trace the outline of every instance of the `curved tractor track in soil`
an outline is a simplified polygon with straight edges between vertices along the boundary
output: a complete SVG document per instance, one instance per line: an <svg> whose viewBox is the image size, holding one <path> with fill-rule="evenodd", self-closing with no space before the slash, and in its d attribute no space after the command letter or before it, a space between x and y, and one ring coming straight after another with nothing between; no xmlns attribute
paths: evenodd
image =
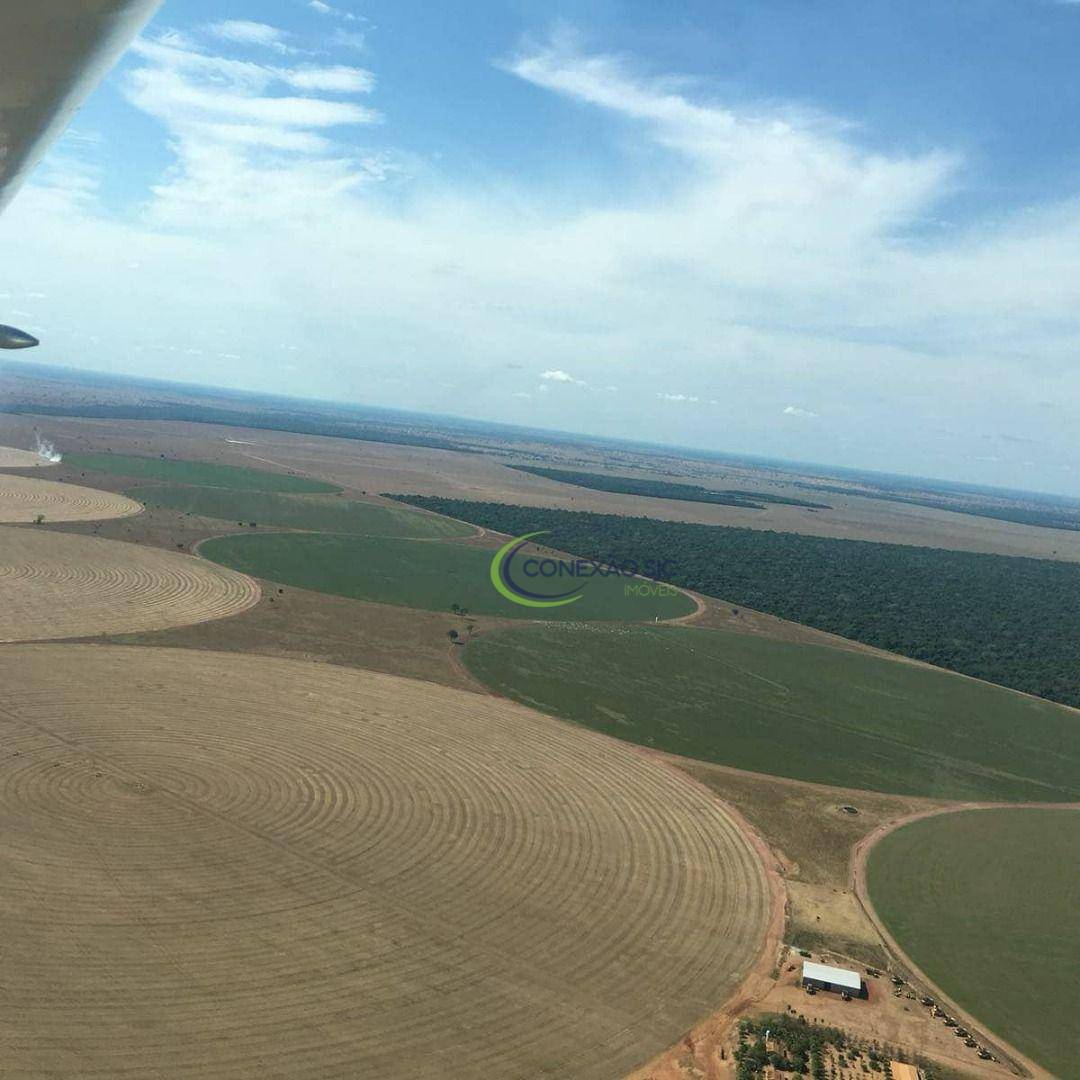
<svg viewBox="0 0 1080 1080"><path fill-rule="evenodd" d="M0 982L0 1037L7 1069L24 1076L219 1078L530 1077L617 1078L657 1053L726 999L756 962L769 919L770 896L760 859L736 821L707 793L628 746L504 701L395 677L302 662L167 649L67 644L0 648L0 814L5 822L0 900L5 920L5 977Z"/></svg>
<svg viewBox="0 0 1080 1080"><path fill-rule="evenodd" d="M251 578L190 556L135 544L36 529L0 526L0 642L44 640L162 629L193 624L236 614L254 605L260 598L260 588Z"/></svg>
<svg viewBox="0 0 1080 1080"><path fill-rule="evenodd" d="M127 517L141 513L143 508L141 504L123 495L73 484L2 474L0 478L0 523L30 523L41 517L46 522L93 521Z"/></svg>

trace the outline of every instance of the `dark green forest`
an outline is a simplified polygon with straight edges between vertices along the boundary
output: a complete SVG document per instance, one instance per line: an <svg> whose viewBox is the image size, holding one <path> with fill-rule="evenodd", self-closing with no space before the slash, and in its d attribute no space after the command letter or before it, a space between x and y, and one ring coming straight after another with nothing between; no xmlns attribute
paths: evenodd
<svg viewBox="0 0 1080 1080"><path fill-rule="evenodd" d="M817 510L832 509L827 504L767 493L732 489L715 490L692 484L540 467L515 465L510 467L519 471L577 486L606 492L726 505L757 510L765 509L765 503L796 506Z"/></svg>
<svg viewBox="0 0 1080 1080"><path fill-rule="evenodd" d="M616 564L668 559L667 581L740 606L751 608L1066 704L1080 707L1080 566L1071 563L853 540L830 539L787 533L398 494L394 498L510 535L548 528L552 547L583 557Z"/></svg>

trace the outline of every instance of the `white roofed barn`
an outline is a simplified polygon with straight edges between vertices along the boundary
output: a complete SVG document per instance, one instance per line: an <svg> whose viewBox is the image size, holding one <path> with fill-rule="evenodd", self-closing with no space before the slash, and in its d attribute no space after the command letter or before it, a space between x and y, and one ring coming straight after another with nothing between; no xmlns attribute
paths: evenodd
<svg viewBox="0 0 1080 1080"><path fill-rule="evenodd" d="M804 960L802 974L802 984L804 988L831 991L838 993L846 993L853 997L865 997L866 993L860 975L853 971Z"/></svg>

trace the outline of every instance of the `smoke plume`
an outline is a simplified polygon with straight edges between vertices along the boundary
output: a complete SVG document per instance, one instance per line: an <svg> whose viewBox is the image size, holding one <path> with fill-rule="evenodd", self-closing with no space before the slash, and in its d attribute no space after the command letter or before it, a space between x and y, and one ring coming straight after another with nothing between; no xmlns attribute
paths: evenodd
<svg viewBox="0 0 1080 1080"><path fill-rule="evenodd" d="M62 454L57 451L53 443L43 438L39 433L35 433L37 454L42 458L49 463L60 463L62 459Z"/></svg>

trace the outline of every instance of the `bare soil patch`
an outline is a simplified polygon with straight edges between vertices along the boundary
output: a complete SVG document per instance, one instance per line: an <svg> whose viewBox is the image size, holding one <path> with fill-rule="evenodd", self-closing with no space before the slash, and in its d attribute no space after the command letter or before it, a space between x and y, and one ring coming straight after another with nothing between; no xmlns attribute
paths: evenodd
<svg viewBox="0 0 1080 1080"><path fill-rule="evenodd" d="M24 450L0 445L0 468L28 468L46 466L53 464L37 453L33 451Z"/></svg>
<svg viewBox="0 0 1080 1080"><path fill-rule="evenodd" d="M809 997L800 985L802 957L790 950L781 962L781 975L775 988L760 1004L758 1012L783 1012L790 1008L808 1019L839 1027L859 1038L879 1043L888 1048L903 1047L969 1076L1002 1078L1015 1075L1004 1062L981 1061L970 1048L924 1006L919 1003L917 991L906 985L898 996L890 979L885 976L865 979L870 997L846 1002L837 994L821 992ZM814 952L814 959L850 968L856 966L841 954Z"/></svg>
<svg viewBox="0 0 1080 1080"><path fill-rule="evenodd" d="M465 641L470 626L489 628L509 624L509 620L461 617L447 613L429 612L373 603L262 583L263 594L259 603L236 617L157 631L113 635L108 639L114 643L223 651L317 661L415 678L447 686L484 691L460 664L461 645L451 644L448 635L452 629Z"/></svg>
<svg viewBox="0 0 1080 1080"><path fill-rule="evenodd" d="M800 948L836 950L870 964L886 965L889 958L881 937L857 897L851 879L857 847L878 829L906 819L911 815L956 805L942 801L835 787L751 773L719 765L670 756L673 764L705 784L742 813L768 844L787 883L788 897L786 940ZM857 813L845 812L844 807L852 807Z"/></svg>

